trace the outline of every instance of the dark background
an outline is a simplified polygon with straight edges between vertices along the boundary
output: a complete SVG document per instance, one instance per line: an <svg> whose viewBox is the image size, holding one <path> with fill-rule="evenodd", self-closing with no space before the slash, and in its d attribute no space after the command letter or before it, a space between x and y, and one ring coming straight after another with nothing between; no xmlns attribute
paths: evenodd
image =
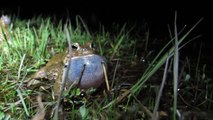
<svg viewBox="0 0 213 120"><path fill-rule="evenodd" d="M209 29L211 29L210 24L209 26L210 21L211 9L210 3L205 2L197 2L193 1L192 3L180 2L174 2L176 1L162 3L164 2L146 1L139 1L141 2L131 1L127 2L123 1L118 2L112 1L76 1L62 0L54 1L56 0L48 1L42 0L26 1L22 0L12 1L8 1L4 0L6 1L1 1L0 8L6 12L3 13L12 13L18 15L22 18L30 18L33 16L41 14L44 16L47 15L55 15L59 18L65 18L69 17L74 20L76 15L80 15L89 25L93 24L93 26L100 23L107 27L112 25L112 23L118 23L122 25L126 22L130 24L137 24L139 28L141 24L147 23L150 28L151 34L156 35L161 37L167 35L168 35L168 31L167 24L173 25L175 10L178 14L178 24L180 30L185 24L190 27L196 23L200 18L204 17L203 22L199 26L199 33L206 35Z"/></svg>

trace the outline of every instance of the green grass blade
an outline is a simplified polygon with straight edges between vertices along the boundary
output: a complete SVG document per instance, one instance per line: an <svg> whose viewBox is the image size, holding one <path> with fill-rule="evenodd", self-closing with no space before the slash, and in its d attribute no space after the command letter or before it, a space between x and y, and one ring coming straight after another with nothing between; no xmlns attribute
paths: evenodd
<svg viewBox="0 0 213 120"><path fill-rule="evenodd" d="M175 13L174 27L175 37L175 41L174 56L173 71L173 80L174 78L173 83L173 92L174 96L173 103L173 120L176 120L176 116L177 104L177 97L178 81L178 73L179 67L178 69L179 65L179 51L178 47L179 47L178 41L177 28L177 13Z"/></svg>
<svg viewBox="0 0 213 120"><path fill-rule="evenodd" d="M19 96L19 98L20 98L25 111L26 115L29 116L29 113L26 105L22 94L20 90L18 89L16 90Z"/></svg>
<svg viewBox="0 0 213 120"><path fill-rule="evenodd" d="M148 70L144 73L146 74L143 74L139 81L131 88L132 93L134 94L138 94L142 88L142 87L147 80L162 66L165 62L167 58L174 54L174 45L171 49L170 47L170 51L169 49L160 59L160 60L157 61L157 58L161 55L159 53L156 58L152 61L150 67L148 67ZM181 44L183 41L191 32L203 19L202 17L191 29L182 36L178 42L178 44ZM165 48L168 44L167 42L166 46L159 52L161 53L163 52ZM154 64L156 60L157 62L155 66Z"/></svg>

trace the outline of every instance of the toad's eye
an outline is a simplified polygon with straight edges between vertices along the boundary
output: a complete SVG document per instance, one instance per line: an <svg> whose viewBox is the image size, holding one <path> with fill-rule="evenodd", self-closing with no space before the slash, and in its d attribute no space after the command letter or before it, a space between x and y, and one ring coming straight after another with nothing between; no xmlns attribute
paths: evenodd
<svg viewBox="0 0 213 120"><path fill-rule="evenodd" d="M91 42L90 44L89 42L89 46L91 49L95 49L95 46L93 42Z"/></svg>
<svg viewBox="0 0 213 120"><path fill-rule="evenodd" d="M75 50L79 50L80 48L79 44L77 43L73 43L72 45L72 49Z"/></svg>

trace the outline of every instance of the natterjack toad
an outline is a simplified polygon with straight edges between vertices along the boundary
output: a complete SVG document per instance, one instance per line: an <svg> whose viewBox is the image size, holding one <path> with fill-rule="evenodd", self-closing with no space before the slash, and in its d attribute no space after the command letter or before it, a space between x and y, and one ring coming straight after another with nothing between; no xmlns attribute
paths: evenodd
<svg viewBox="0 0 213 120"><path fill-rule="evenodd" d="M54 86L54 90L57 96L58 92L59 93L61 86L62 80L63 68L65 63L64 61L70 62L68 69L69 67L69 69L67 73L66 88L68 88L72 85L82 89L97 88L103 83L104 79L104 75L103 68L102 64L106 62L105 58L97 54L95 54L95 51L91 42L81 46L77 43L72 44L72 53L71 55L67 54L60 54L56 55L51 59L49 61L46 65L46 66L40 69L33 77L34 78L44 78L50 80L55 80Z"/></svg>

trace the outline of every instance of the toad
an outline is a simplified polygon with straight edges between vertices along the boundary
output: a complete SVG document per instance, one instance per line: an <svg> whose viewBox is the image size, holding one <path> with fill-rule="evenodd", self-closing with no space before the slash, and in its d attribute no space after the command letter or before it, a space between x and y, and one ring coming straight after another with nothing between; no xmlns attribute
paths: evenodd
<svg viewBox="0 0 213 120"><path fill-rule="evenodd" d="M62 77L63 71L64 66L66 61L70 63L68 68L66 84L66 88L68 88L72 85L81 89L97 88L103 83L104 79L103 65L102 64L106 62L105 58L97 54L95 54L95 51L91 42L89 42L81 46L77 43L72 44L72 55L64 54L65 53L56 55L49 60L49 62L34 75L33 78L44 78L50 80L54 80L54 88L53 88L56 95L59 93L61 86Z"/></svg>

